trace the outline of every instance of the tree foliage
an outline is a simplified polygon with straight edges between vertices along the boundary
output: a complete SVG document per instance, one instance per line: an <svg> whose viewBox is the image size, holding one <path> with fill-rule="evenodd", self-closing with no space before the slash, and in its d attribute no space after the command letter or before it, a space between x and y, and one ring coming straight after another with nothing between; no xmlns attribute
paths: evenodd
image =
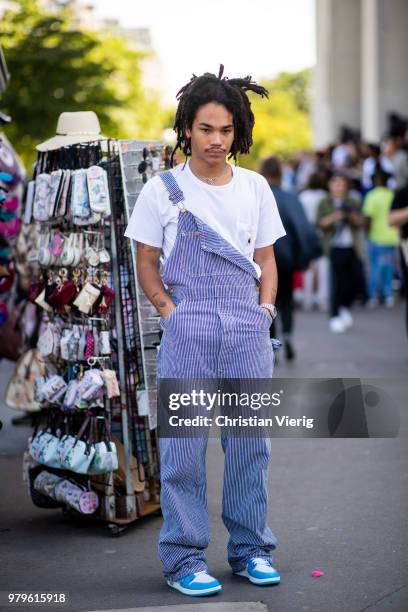
<svg viewBox="0 0 408 612"><path fill-rule="evenodd" d="M255 125L253 135L254 143L249 156L241 156L239 162L242 166L254 169L258 166L260 159L269 155L277 155L285 159L289 158L298 150L311 148L311 126L309 113L310 103L310 94L309 94L311 74L310 69L294 73L282 73L273 79L261 82L269 90L269 100L261 99L253 95L250 96L252 109L255 115Z"/></svg>
<svg viewBox="0 0 408 612"><path fill-rule="evenodd" d="M35 160L35 145L53 135L59 114L64 111L95 110L100 120L103 133L111 137L132 138L160 138L164 129L173 127L174 109L165 108L158 94L143 87L141 63L146 54L138 50L130 40L111 30L87 31L77 27L68 2L55 12L46 11L38 0L20 0L14 7L6 10L2 17L2 44L12 80L1 99L1 109L12 116L13 121L5 130L24 161L28 164ZM270 92L269 101L250 94L253 110L255 114L254 143L250 156L241 156L239 163L250 168L257 168L260 158L273 153L287 158L299 149L310 147L311 135L309 105L310 69L295 73L281 73L275 78L262 83Z"/></svg>
<svg viewBox="0 0 408 612"><path fill-rule="evenodd" d="M85 31L74 26L72 10L67 6L54 13L48 12L42 8L37 0L21 0L15 7L6 10L2 18L2 44L11 76L11 81L1 100L2 110L12 116L13 122L7 129L7 134L26 163L35 160L34 146L54 134L59 113L66 111L94 110L100 119L103 133L113 137L160 137L161 131L166 125L167 114L162 110L158 96L143 89L140 63L145 54L135 49L131 42L109 30L97 32Z"/></svg>

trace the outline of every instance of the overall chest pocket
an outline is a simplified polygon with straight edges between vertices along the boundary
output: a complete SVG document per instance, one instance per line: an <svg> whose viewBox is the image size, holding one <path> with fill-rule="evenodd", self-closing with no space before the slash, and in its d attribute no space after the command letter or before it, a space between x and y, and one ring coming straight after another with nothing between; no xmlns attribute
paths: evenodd
<svg viewBox="0 0 408 612"><path fill-rule="evenodd" d="M242 274L237 265L227 259L220 254L209 249L205 243L202 243L201 236L201 231L186 231L180 234L179 252L180 260L180 267L188 277L221 276L230 276Z"/></svg>

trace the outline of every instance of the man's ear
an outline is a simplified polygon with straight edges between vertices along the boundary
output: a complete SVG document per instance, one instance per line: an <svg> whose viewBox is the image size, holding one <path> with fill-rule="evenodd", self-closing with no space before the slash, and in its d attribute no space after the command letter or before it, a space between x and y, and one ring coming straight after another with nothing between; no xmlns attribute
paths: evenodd
<svg viewBox="0 0 408 612"><path fill-rule="evenodd" d="M188 129L188 127L185 131L185 135L187 139L190 139L191 137L191 129Z"/></svg>

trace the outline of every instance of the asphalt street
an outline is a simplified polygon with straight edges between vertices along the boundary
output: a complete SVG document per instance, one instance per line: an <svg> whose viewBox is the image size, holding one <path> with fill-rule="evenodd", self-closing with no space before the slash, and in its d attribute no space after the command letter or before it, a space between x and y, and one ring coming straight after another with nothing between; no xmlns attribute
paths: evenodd
<svg viewBox="0 0 408 612"><path fill-rule="evenodd" d="M170 590L163 580L155 547L162 520L156 516L137 522L116 539L112 537L105 526L94 522L66 521L60 511L39 509L32 505L21 476L22 456L30 428L9 425L14 413L2 404L0 414L4 426L0 436L0 470L3 489L0 498L0 591L57 592L70 595L67 606L47 608L81 612L116 610L173 611L186 612L197 606L196 612L301 612L349 612L382 611L405 612L408 608L408 439L405 419L399 437L386 439L273 439L269 479L269 522L279 542L273 559L281 574L281 584L273 587L256 587L239 577L232 576L226 560L227 533L221 521L222 451L218 440L210 438L207 456L208 490L211 537L207 558L210 571L223 583L223 592L207 600L188 598ZM384 383L403 413L407 405L408 342L404 329L402 304L391 310L355 311L355 326L343 336L330 335L325 315L318 313L297 313L295 341L298 359L288 365L281 355L274 375L284 377L329 377L360 378ZM13 365L2 361L0 368L0 389L4 390ZM324 576L317 578L310 576L313 569L323 570Z"/></svg>

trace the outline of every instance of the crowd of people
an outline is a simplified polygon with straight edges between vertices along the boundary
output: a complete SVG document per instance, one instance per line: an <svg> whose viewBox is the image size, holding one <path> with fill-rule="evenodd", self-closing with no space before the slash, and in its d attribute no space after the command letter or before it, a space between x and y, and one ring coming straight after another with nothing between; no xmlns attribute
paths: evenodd
<svg viewBox="0 0 408 612"><path fill-rule="evenodd" d="M334 333L343 333L354 324L350 308L357 301L371 310L378 307L393 308L397 294L406 295L407 288L408 236L408 130L404 134L386 136L380 144L362 142L352 136L344 135L333 145L322 151L299 153L296 159L284 163L275 157L264 159L259 170L268 181L274 194L288 236L275 243L275 254L279 275L279 284L277 302L281 317L282 336L287 360L296 357L293 345L293 309L296 301L307 311L316 308L329 314L329 329ZM307 266L298 265L303 258ZM320 243L320 250L315 245L317 239ZM408 306L406 321L408 334Z"/></svg>

